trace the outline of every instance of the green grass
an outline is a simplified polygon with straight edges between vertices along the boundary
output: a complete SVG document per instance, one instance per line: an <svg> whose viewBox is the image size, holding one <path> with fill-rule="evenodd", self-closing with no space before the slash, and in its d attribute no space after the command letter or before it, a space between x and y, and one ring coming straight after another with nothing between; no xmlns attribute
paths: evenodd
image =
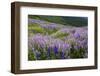
<svg viewBox="0 0 100 76"><path fill-rule="evenodd" d="M28 30L30 30L34 32L35 33L45 33L44 27L43 29L40 25L36 24L31 24L29 25L28 26Z"/></svg>
<svg viewBox="0 0 100 76"><path fill-rule="evenodd" d="M42 28L39 24L33 23L34 24L29 24L28 27L29 33L30 35L33 34L37 33L46 34L46 33L51 34L56 32L58 30L56 29L52 29L46 28Z"/></svg>
<svg viewBox="0 0 100 76"><path fill-rule="evenodd" d="M68 36L70 34L58 31L57 32L52 34L53 37L62 39L64 37Z"/></svg>
<svg viewBox="0 0 100 76"><path fill-rule="evenodd" d="M58 30L56 29L49 29L45 28L45 31L50 35L56 32Z"/></svg>

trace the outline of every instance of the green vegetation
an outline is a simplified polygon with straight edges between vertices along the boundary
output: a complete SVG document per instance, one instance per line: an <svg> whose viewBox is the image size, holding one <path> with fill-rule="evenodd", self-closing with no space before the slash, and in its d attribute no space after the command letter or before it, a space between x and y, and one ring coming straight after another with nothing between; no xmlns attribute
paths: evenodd
<svg viewBox="0 0 100 76"><path fill-rule="evenodd" d="M58 31L55 33L51 35L56 38L60 38L60 39L69 35L69 34L64 32Z"/></svg>
<svg viewBox="0 0 100 76"><path fill-rule="evenodd" d="M35 24L30 24L28 28L28 30L31 30L35 33L45 33L44 28L43 29L40 25L39 27L39 24L33 23Z"/></svg>
<svg viewBox="0 0 100 76"><path fill-rule="evenodd" d="M84 58L84 54L85 52L83 48L75 49L73 45L72 46L72 47L69 53L70 58Z"/></svg>
<svg viewBox="0 0 100 76"><path fill-rule="evenodd" d="M29 15L29 18L37 19L41 20L45 20L49 22L59 23L60 24L67 25L78 26L76 27L83 26L87 26L88 24L87 17L73 17L65 16L67 17L63 16L50 16L36 15Z"/></svg>
<svg viewBox="0 0 100 76"><path fill-rule="evenodd" d="M30 51L29 49L28 54L28 59L31 60L35 60L35 57L31 49Z"/></svg>

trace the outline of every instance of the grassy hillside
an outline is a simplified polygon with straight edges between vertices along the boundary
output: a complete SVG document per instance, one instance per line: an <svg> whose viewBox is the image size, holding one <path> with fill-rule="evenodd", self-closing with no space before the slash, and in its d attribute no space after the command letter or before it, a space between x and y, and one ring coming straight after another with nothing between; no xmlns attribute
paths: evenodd
<svg viewBox="0 0 100 76"><path fill-rule="evenodd" d="M54 16L30 16L30 18L28 18L28 59L29 61L36 60L45 60L66 59L70 59L87 58L88 56L88 29L87 25L86 27L74 27L75 23L78 24L75 26L80 26L78 25L81 24L81 21L84 26L85 26L85 22L87 22L85 18L66 17ZM71 24L72 25L74 26L64 25L60 25L63 24L68 24L67 23ZM58 24L59 23L61 24Z"/></svg>
<svg viewBox="0 0 100 76"><path fill-rule="evenodd" d="M67 17L63 16L52 16L38 15L28 15L29 18L35 19L44 20L49 22L60 23L58 24L69 25L67 24L78 27L83 26L87 26L88 25L88 21L87 17L73 17L65 16Z"/></svg>

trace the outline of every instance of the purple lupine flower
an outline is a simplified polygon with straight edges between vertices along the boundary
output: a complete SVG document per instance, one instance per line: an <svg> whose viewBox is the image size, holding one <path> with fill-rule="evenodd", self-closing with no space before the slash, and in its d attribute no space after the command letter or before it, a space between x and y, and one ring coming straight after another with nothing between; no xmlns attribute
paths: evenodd
<svg viewBox="0 0 100 76"><path fill-rule="evenodd" d="M36 57L38 60L41 55L39 51L36 51Z"/></svg>
<svg viewBox="0 0 100 76"><path fill-rule="evenodd" d="M54 53L57 54L58 53L58 49L55 45L54 49Z"/></svg>
<svg viewBox="0 0 100 76"><path fill-rule="evenodd" d="M50 47L48 47L47 52L47 54L50 54Z"/></svg>
<svg viewBox="0 0 100 76"><path fill-rule="evenodd" d="M46 26L51 29L56 29L57 28L57 24L53 23L51 23Z"/></svg>
<svg viewBox="0 0 100 76"><path fill-rule="evenodd" d="M58 56L62 59L64 59L64 53L62 52L60 52L60 56Z"/></svg>
<svg viewBox="0 0 100 76"><path fill-rule="evenodd" d="M63 46L61 47L65 50L66 48L67 50L70 49L70 45L66 43L65 43L61 45Z"/></svg>
<svg viewBox="0 0 100 76"><path fill-rule="evenodd" d="M87 48L87 42L88 44L87 39L85 39L81 41L80 40L80 44L82 48Z"/></svg>
<svg viewBox="0 0 100 76"><path fill-rule="evenodd" d="M74 34L75 32L75 30L71 30L71 33Z"/></svg>
<svg viewBox="0 0 100 76"><path fill-rule="evenodd" d="M77 38L81 37L80 36L80 34L76 32L75 34L74 32L74 37Z"/></svg>
<svg viewBox="0 0 100 76"><path fill-rule="evenodd" d="M40 53L36 50L33 48L32 47L32 51L34 55L35 60L36 58L37 60L40 55Z"/></svg>
<svg viewBox="0 0 100 76"><path fill-rule="evenodd" d="M28 19L28 23L35 23L42 24L46 22L46 21L35 19Z"/></svg>
<svg viewBox="0 0 100 76"><path fill-rule="evenodd" d="M88 41L89 40L85 39L82 41L84 45L87 45Z"/></svg>
<svg viewBox="0 0 100 76"><path fill-rule="evenodd" d="M76 49L80 49L82 47L78 45L75 45L74 48Z"/></svg>
<svg viewBox="0 0 100 76"><path fill-rule="evenodd" d="M43 28L50 29L57 29L58 28L57 24L55 24L51 23L53 24L50 23L41 25Z"/></svg>
<svg viewBox="0 0 100 76"><path fill-rule="evenodd" d="M48 37L46 36L42 36L44 35L37 34L38 35L34 35L32 38L33 43L38 45L39 46L44 48L46 45L48 41Z"/></svg>

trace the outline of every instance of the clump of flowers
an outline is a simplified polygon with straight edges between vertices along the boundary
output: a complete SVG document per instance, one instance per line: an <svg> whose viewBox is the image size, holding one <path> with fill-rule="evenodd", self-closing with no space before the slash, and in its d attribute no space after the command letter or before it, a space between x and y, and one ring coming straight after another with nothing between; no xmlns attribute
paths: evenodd
<svg viewBox="0 0 100 76"><path fill-rule="evenodd" d="M28 23L32 24L36 23L40 25L39 26L43 28L45 32L46 33L42 32L40 32L34 33L33 31L33 35L29 37L28 42L29 51L28 56L29 60L41 60L56 59L63 59L78 58L87 58L88 56L88 42L87 27L75 27L59 26L58 24L54 23L52 23L40 20L32 19L28 21L30 22ZM57 30L55 31L49 31L51 30ZM37 31L36 29L33 30ZM32 29L31 30L32 32Z"/></svg>

